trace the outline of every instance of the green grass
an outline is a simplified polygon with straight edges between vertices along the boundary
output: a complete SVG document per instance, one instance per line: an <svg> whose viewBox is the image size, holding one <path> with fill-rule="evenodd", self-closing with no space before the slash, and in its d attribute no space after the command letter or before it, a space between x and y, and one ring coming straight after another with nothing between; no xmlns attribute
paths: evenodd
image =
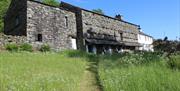
<svg viewBox="0 0 180 91"><path fill-rule="evenodd" d="M169 62L168 62L172 68L176 69L180 69L180 54L176 54L178 55L172 55L170 58Z"/></svg>
<svg viewBox="0 0 180 91"><path fill-rule="evenodd" d="M79 91L79 84L83 75L86 66L86 62L84 58L76 57L73 58L68 56L67 54L61 53L33 53L23 52L15 53L5 52L1 52L0 55L0 91Z"/></svg>
<svg viewBox="0 0 180 91"><path fill-rule="evenodd" d="M87 91L94 89L100 85L102 85L104 91L180 91L180 70L177 68L179 67L180 55L171 56L171 60L168 61L164 56L157 53L141 53L114 55L109 56L107 55L102 55L98 56L78 51L63 51L65 52L57 53L49 52L45 53L37 52L33 53L27 52L0 52L0 91L82 91L82 86ZM96 85L91 86L93 82ZM91 73L84 74L88 71ZM94 77L91 76L93 73Z"/></svg>
<svg viewBox="0 0 180 91"><path fill-rule="evenodd" d="M180 71L178 70L172 70L168 65L167 67L167 62L162 58L157 55L145 54L138 55L132 54L134 55L124 55L121 57L116 56L114 57L112 56L108 58L107 57L103 57L100 62L99 65L99 72L101 83L103 86L105 91L180 91ZM142 63L143 59L147 61L146 63ZM151 62L149 61L148 63L147 59L151 60Z"/></svg>

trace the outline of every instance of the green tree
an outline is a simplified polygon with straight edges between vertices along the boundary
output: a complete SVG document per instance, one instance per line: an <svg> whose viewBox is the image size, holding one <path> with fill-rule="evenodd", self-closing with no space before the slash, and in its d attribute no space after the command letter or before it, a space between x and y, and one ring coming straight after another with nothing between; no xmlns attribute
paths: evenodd
<svg viewBox="0 0 180 91"><path fill-rule="evenodd" d="M93 9L92 11L96 13L103 14L105 14L102 9Z"/></svg>
<svg viewBox="0 0 180 91"><path fill-rule="evenodd" d="M4 22L3 18L9 6L11 0L1 0L0 3L0 32L2 32L4 27L4 23L3 20Z"/></svg>
<svg viewBox="0 0 180 91"><path fill-rule="evenodd" d="M58 1L54 0L42 0L43 3L55 6L59 6L60 3Z"/></svg>

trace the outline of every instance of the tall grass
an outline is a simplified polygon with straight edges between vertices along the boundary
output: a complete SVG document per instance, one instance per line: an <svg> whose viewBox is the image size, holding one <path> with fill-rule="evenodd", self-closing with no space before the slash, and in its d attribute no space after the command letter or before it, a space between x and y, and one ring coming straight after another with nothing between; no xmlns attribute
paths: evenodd
<svg viewBox="0 0 180 91"><path fill-rule="evenodd" d="M17 53L1 52L0 55L0 91L79 91L79 83L85 70L86 62L84 58L72 58L67 56L62 53L35 53L21 52Z"/></svg>
<svg viewBox="0 0 180 91"><path fill-rule="evenodd" d="M80 90L79 86L83 76L85 69L95 73L98 84L103 86L102 90L109 91L180 91L180 71L177 69L172 69L171 66L178 68L179 64L180 56L178 55L172 56L169 62L164 56L157 53L138 53L130 54L126 53L124 54L104 55L100 55L86 54L85 52L77 51L64 51L59 53L55 53L49 52L45 53L15 52L0 52L0 91L78 91ZM92 66L87 69L87 65Z"/></svg>
<svg viewBox="0 0 180 91"><path fill-rule="evenodd" d="M154 53L139 53L137 54L127 54L108 56L103 56L101 60L100 59L99 67L98 72L99 70L100 79L105 91L180 91L180 71L178 70L172 70L168 65L166 60L160 56Z"/></svg>
<svg viewBox="0 0 180 91"><path fill-rule="evenodd" d="M169 60L168 63L173 69L180 69L180 54L176 54L178 55L172 55Z"/></svg>

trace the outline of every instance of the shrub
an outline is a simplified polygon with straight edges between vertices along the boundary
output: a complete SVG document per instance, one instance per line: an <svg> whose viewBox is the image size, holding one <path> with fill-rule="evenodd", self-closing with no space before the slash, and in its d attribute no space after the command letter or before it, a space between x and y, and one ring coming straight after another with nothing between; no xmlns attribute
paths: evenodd
<svg viewBox="0 0 180 91"><path fill-rule="evenodd" d="M33 50L32 49L32 45L28 44L29 43L25 43L20 45L20 50L23 51L27 51L32 52Z"/></svg>
<svg viewBox="0 0 180 91"><path fill-rule="evenodd" d="M50 46L46 44L43 44L40 49L41 52L46 52L50 51Z"/></svg>
<svg viewBox="0 0 180 91"><path fill-rule="evenodd" d="M169 62L167 63L171 66L170 67L177 69L180 69L180 55L173 55L172 57L171 55Z"/></svg>
<svg viewBox="0 0 180 91"><path fill-rule="evenodd" d="M124 67L128 67L134 65L132 66L143 65L148 65L153 63L160 62L162 61L162 57L156 53L150 52L143 52L139 53L126 53L111 55L106 55L102 56L103 59L101 60L108 60L109 64L112 64L112 66L111 65L107 65L107 67L113 67L111 66Z"/></svg>
<svg viewBox="0 0 180 91"><path fill-rule="evenodd" d="M19 50L17 49L19 49L17 44L8 44L5 46L6 50L11 51L15 51L15 52Z"/></svg>
<svg viewBox="0 0 180 91"><path fill-rule="evenodd" d="M62 54L64 54L69 57L87 57L88 54L85 52L78 50L65 50L67 51L63 51Z"/></svg>

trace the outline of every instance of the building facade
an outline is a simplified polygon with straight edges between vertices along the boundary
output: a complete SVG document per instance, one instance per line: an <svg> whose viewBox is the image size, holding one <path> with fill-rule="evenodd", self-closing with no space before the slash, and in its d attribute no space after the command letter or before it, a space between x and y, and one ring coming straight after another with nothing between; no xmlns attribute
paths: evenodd
<svg viewBox="0 0 180 91"><path fill-rule="evenodd" d="M31 44L36 48L40 47L43 44L48 44L52 49L57 50L73 49L72 44L73 35L74 36L76 36L76 18L74 13L66 10L62 8L58 7L50 6L39 2L28 0L12 0L12 2L8 10L4 20L5 20L5 28L4 30L5 34L12 35L25 36L27 37L27 41L26 42Z"/></svg>
<svg viewBox="0 0 180 91"><path fill-rule="evenodd" d="M135 24L130 23L121 19L121 15L119 18L115 18L100 14L84 9L74 6L64 2L61 2L60 6L58 7L53 6L41 3L36 1L30 0L13 0L10 6L4 19L5 26L4 31L5 34L9 35L22 36L26 36L26 42L31 44L37 48L44 44L48 44L52 49L57 50L76 49L96 53L106 53L119 52L133 50L139 50L140 44L138 41L138 35L140 30L140 26Z"/></svg>
<svg viewBox="0 0 180 91"><path fill-rule="evenodd" d="M153 52L154 51L153 46L153 37L146 34L140 31L138 35L138 43L140 43L141 47L140 45L139 50L144 51L149 51Z"/></svg>

